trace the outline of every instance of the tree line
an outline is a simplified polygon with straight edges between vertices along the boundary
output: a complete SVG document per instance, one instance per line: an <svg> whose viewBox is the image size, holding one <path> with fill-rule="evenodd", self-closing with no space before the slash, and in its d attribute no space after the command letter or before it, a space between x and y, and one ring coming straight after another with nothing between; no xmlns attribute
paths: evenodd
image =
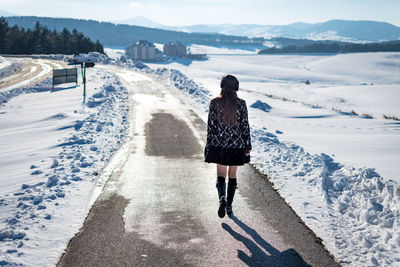
<svg viewBox="0 0 400 267"><path fill-rule="evenodd" d="M26 28L38 21L43 25L47 26L51 29L55 29L61 32L64 27L70 30L75 28L82 32L93 40L99 40L104 46L112 46L125 47L142 40L147 40L156 43L168 43L178 41L186 45L191 44L218 45L231 45L260 46L264 43L264 38L250 38L242 36L236 36L213 33L191 33L178 31L150 28L140 26L116 24L108 22L101 22L92 20L78 19L56 18L25 16L6 17L6 19L10 25L17 25Z"/></svg>
<svg viewBox="0 0 400 267"><path fill-rule="evenodd" d="M15 25L10 27L8 23L4 17L0 17L0 54L72 54L87 53L93 51L104 53L103 45L98 40L94 42L83 34L75 29L74 28L71 33L66 27L60 33L55 30L51 31L48 27L44 26L37 22L33 28L26 29Z"/></svg>
<svg viewBox="0 0 400 267"><path fill-rule="evenodd" d="M274 47L261 50L258 54L266 54L289 53L345 53L368 52L400 52L400 41L387 41L389 42L371 43L356 43L334 42L316 42L308 43L302 46L290 45L279 48Z"/></svg>

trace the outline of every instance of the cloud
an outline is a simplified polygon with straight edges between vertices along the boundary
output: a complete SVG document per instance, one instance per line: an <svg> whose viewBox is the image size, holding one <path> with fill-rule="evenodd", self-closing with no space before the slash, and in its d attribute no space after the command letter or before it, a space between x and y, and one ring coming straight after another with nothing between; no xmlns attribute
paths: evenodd
<svg viewBox="0 0 400 267"><path fill-rule="evenodd" d="M148 8L157 9L162 7L158 4L145 4L137 2L131 2L129 5L130 7L135 8L142 8L140 9L146 8Z"/></svg>
<svg viewBox="0 0 400 267"><path fill-rule="evenodd" d="M136 8L142 8L145 6L143 4L136 2L132 2L128 5L131 7Z"/></svg>

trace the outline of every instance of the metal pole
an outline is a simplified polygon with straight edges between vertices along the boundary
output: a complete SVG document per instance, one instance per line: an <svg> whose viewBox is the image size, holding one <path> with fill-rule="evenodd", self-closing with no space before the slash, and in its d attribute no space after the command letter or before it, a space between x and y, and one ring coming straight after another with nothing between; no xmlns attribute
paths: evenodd
<svg viewBox="0 0 400 267"><path fill-rule="evenodd" d="M81 69L82 79L83 81L83 75L84 77L83 73L84 63L79 64L81 65Z"/></svg>
<svg viewBox="0 0 400 267"><path fill-rule="evenodd" d="M84 63L83 76L84 89L83 94L83 102L85 102L86 94L86 67Z"/></svg>

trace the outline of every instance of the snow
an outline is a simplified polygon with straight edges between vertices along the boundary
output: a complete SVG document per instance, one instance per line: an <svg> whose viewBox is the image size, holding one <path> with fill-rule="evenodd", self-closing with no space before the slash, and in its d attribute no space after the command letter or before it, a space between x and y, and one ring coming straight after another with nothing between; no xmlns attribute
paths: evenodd
<svg viewBox="0 0 400 267"><path fill-rule="evenodd" d="M209 99L219 93L219 82L222 76L228 73L236 75L241 83L239 95L247 101L252 132L253 151L251 155L253 165L267 175L283 198L288 202L302 219L321 239L330 252L345 266L400 266L400 189L399 185L400 125L397 121L383 119L382 115L389 114L399 117L398 103L400 99L399 53L369 53L323 56L319 55L307 56L292 55L254 56L249 55L211 56L208 61L194 61L189 64L174 62L167 64L148 64L159 79L181 91L184 100L195 108L202 118L206 122Z"/></svg>
<svg viewBox="0 0 400 267"><path fill-rule="evenodd" d="M121 56L125 55L125 50L123 49L116 49L108 48L104 48L104 52L106 53L108 57L115 59L117 59L121 58Z"/></svg>
<svg viewBox="0 0 400 267"><path fill-rule="evenodd" d="M236 46L238 47L230 46L222 46L218 47L202 45L194 44L188 45L188 49L191 53L196 54L256 54L262 49L264 49L264 47L260 48L261 47L247 46Z"/></svg>
<svg viewBox="0 0 400 267"><path fill-rule="evenodd" d="M262 111L269 112L271 110L271 106L266 103L259 100L257 100L257 101L250 105L250 107L254 108L259 109Z"/></svg>
<svg viewBox="0 0 400 267"><path fill-rule="evenodd" d="M303 220L321 239L330 252L345 266L400 266L400 194L398 168L400 156L400 122L383 119L383 115L400 117L398 106L400 98L400 53L378 53L335 55L211 55L208 60L172 61L149 65L152 70L132 61L120 62L122 51L115 51L115 60L96 54L80 55L109 65L96 64L95 68L88 70L88 99L82 104L82 87L69 84L51 92L49 79L34 86L13 88L0 92L0 174L0 264L50 266L55 264L70 239L80 228L89 208L100 193L103 185L119 163L113 157L121 156L130 149L122 144L126 135L131 130L128 92L117 76L129 82L153 79L167 86L193 108L206 122L209 100L220 92L219 83L222 76L228 73L236 75L240 82L239 96L247 101L252 132L253 150L251 154L253 165L268 176L277 190Z"/></svg>
<svg viewBox="0 0 400 267"><path fill-rule="evenodd" d="M230 46L213 46L194 44L188 44L187 47L188 53L197 54L210 54L215 55L220 54L218 55L233 54L257 54L261 50L266 48L264 47L252 46L248 45L248 46L244 45ZM115 53L122 53L122 50L110 49L105 51L109 55L115 55ZM155 43L156 48L163 52L164 44L159 43Z"/></svg>
<svg viewBox="0 0 400 267"><path fill-rule="evenodd" d="M11 61L10 63L6 58L0 56L0 70L7 67L11 65Z"/></svg>
<svg viewBox="0 0 400 267"><path fill-rule="evenodd" d="M0 79L2 79L12 75L17 72L21 69L21 64L20 64L16 62L12 62L3 57L0 56Z"/></svg>
<svg viewBox="0 0 400 267"><path fill-rule="evenodd" d="M306 35L306 39L317 40L328 40L344 42L349 42L362 43L369 42L366 40L359 40L355 38L348 37L339 35L338 32L334 31L327 31L325 32L321 32L317 33L313 32Z"/></svg>
<svg viewBox="0 0 400 267"><path fill-rule="evenodd" d="M48 74L52 71L52 69L49 65L42 62L39 62L39 63L42 67L42 71L36 76L29 79L27 79L21 82L3 89L2 88L2 92L6 92L16 88L21 88L19 87L25 86L31 83L39 77L42 77ZM30 73L34 72L35 70L34 66L33 68L30 69ZM27 75L29 74L28 72Z"/></svg>
<svg viewBox="0 0 400 267"><path fill-rule="evenodd" d="M279 130L283 132L280 139L295 142L311 152L333 155L341 162L358 167L373 167L385 178L400 181L398 170L400 145L399 138L399 125L396 121L383 119L383 115L400 117L398 102L400 98L400 77L398 73L400 66L399 53L369 53L365 54L356 54L321 56L268 55L264 56L250 55L213 55L206 61L193 61L189 64L182 64L178 61L167 64L146 64L153 68L166 67L179 70L214 95L219 93L219 79L227 73L235 74L241 82L241 94L250 105L259 100L269 104L273 109L267 115L251 109L250 116L254 117L253 121L259 128L266 127L272 131ZM342 142L343 146L337 146L338 142ZM375 119L364 119L370 116ZM353 112L359 116L352 116ZM309 85L304 81L310 81Z"/></svg>
<svg viewBox="0 0 400 267"><path fill-rule="evenodd" d="M51 81L47 79L33 87L13 89L7 92L0 92L3 105L0 108L0 151L0 225L0 264L34 266L51 266L55 265L69 240L79 230L93 200L92 196L101 178L100 174L105 165L122 144L127 132L129 117L129 102L127 90L122 86L116 75L94 68L87 71L88 89L87 103L82 103L82 87L69 84L57 86L57 90L51 91Z"/></svg>

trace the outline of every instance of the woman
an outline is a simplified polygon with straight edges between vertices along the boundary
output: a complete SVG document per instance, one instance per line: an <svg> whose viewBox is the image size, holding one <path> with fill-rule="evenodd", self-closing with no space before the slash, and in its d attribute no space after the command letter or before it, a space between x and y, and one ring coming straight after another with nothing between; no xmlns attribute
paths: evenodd
<svg viewBox="0 0 400 267"><path fill-rule="evenodd" d="M236 92L239 90L239 81L233 75L227 75L222 78L220 86L222 91L219 96L211 100L209 110L207 133L207 141L205 149L205 162L217 164L217 181L216 185L219 198L219 203L218 216L222 218L227 214L232 215L232 204L237 185L237 166L243 165L249 162L250 158L251 143L246 102L238 97ZM229 181L227 191L225 180L228 171Z"/></svg>

